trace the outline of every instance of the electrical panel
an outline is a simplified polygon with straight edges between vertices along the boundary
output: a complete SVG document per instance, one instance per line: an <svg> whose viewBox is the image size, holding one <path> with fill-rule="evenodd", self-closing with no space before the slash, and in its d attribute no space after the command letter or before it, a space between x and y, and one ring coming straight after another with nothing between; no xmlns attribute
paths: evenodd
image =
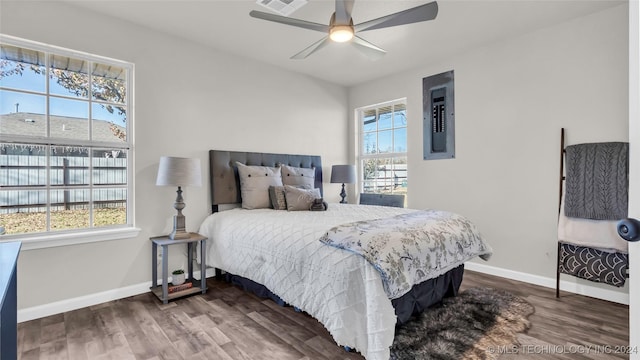
<svg viewBox="0 0 640 360"><path fill-rule="evenodd" d="M428 77L423 79L423 157L425 160L455 158L455 148L453 98L454 93L453 84L453 71L452 71Z"/></svg>

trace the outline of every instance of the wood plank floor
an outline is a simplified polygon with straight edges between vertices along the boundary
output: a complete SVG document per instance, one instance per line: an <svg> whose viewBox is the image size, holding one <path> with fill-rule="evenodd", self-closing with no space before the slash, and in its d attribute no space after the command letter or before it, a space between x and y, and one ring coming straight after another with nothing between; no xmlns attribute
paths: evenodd
<svg viewBox="0 0 640 360"><path fill-rule="evenodd" d="M197 295L162 304L150 293L144 294L22 323L18 327L18 358L23 360L38 359L220 359L224 360L247 359L309 360L314 359L364 359L359 354L346 352L334 343L330 335L318 321L303 313L297 313L290 307L280 307L270 300L260 299L222 281L209 278L207 295ZM556 299L554 290L478 273L466 271L462 287L483 286L505 289L525 298L536 307L536 313L530 317L532 328L520 337L521 347L502 349L500 360L527 358L544 359L629 359L628 355L615 352L617 346L626 346L628 342L628 306L562 292L560 300Z"/></svg>

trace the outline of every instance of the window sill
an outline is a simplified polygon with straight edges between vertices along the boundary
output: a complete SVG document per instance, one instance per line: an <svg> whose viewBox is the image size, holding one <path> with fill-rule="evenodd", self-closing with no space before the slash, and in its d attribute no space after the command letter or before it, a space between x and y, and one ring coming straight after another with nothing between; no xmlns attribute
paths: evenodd
<svg viewBox="0 0 640 360"><path fill-rule="evenodd" d="M101 230L86 232L55 234L50 234L34 236L17 236L9 238L4 236L0 237L0 242L9 241L21 241L22 245L21 250L24 251L72 245L117 240L136 237L142 229L131 227L129 228L124 228Z"/></svg>

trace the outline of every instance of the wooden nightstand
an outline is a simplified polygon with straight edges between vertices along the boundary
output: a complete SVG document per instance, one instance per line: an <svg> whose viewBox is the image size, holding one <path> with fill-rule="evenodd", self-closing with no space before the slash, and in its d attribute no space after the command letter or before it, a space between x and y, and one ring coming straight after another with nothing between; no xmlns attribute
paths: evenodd
<svg viewBox="0 0 640 360"><path fill-rule="evenodd" d="M197 233L190 233L190 237L186 239L179 239L173 240L166 236L151 237L152 245L152 283L151 290L165 305L170 300L200 292L203 294L207 292L206 279L206 265L205 261L206 255L206 242L207 238ZM168 249L170 245L175 245L178 244L186 244L188 257L188 276L187 281L193 283L192 287L187 289L169 293L168 278ZM193 277L193 243L199 243L201 254L201 262L200 266L201 276L201 280L195 280ZM157 258L158 254L157 249L158 245L162 246L162 284L158 287L157 280Z"/></svg>

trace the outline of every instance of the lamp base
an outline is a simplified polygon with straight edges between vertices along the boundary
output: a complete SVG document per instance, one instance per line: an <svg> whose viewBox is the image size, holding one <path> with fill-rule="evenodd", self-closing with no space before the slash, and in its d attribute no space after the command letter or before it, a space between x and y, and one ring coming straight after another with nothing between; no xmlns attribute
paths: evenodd
<svg viewBox="0 0 640 360"><path fill-rule="evenodd" d="M186 220L185 219L184 215L179 214L181 215L174 215L174 222L173 231L169 234L169 238L173 240L182 239L186 239L190 237L190 233L186 232L185 227Z"/></svg>
<svg viewBox="0 0 640 360"><path fill-rule="evenodd" d="M346 191L345 190L345 185L343 182L342 187L342 189L340 194L341 198L341 199L340 203L344 203L344 204L348 203L345 199L345 198L347 195Z"/></svg>

